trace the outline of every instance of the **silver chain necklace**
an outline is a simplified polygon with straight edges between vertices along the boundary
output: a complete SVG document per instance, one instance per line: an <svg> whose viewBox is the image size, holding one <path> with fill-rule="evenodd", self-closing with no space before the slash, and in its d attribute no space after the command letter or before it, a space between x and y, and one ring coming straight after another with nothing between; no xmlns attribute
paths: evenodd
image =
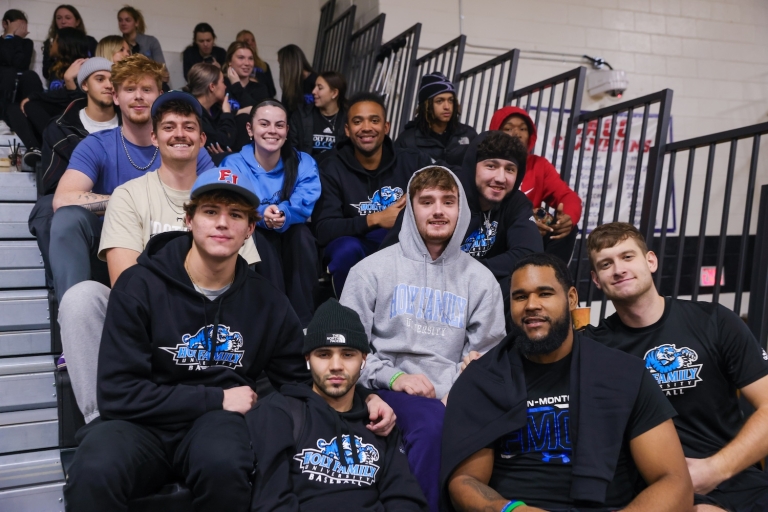
<svg viewBox="0 0 768 512"><path fill-rule="evenodd" d="M150 168L154 162L159 151L159 147L156 147L152 158L150 162L146 166L142 167L136 165L129 154L124 135L122 126L120 129L121 138L123 147L127 157L132 166L138 170L144 171Z"/></svg>
<svg viewBox="0 0 768 512"><path fill-rule="evenodd" d="M183 204L179 205L172 201L160 176L159 169L157 172L157 177L162 189L167 202L172 211L178 216L182 216L183 212ZM181 208L181 211L176 210L176 208Z"/></svg>

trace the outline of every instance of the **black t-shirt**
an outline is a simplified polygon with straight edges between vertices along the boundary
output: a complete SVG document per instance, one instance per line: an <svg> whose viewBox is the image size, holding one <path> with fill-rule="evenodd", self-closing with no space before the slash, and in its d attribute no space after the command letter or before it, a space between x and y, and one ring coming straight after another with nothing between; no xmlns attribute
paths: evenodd
<svg viewBox="0 0 768 512"><path fill-rule="evenodd" d="M589 327L586 335L607 345L643 358L649 371L679 415L674 420L686 457L705 458L719 451L736 436L743 424L736 391L768 375L768 355L760 346L744 322L730 310L718 304L666 298L664 314L658 322L643 328L631 328L624 325L616 314L605 319L597 328Z"/></svg>
<svg viewBox="0 0 768 512"><path fill-rule="evenodd" d="M571 486L573 447L570 435L570 368L572 356L570 355L552 364L539 364L523 359L523 363L527 392L528 422L527 427L500 438L491 446L494 450L494 467L489 486L506 498L521 500L532 506L551 508L561 508L590 505L586 503L575 503L570 499ZM614 477L606 492L605 507L624 507L646 487L631 457L629 441L674 416L674 410L657 390L654 379L647 375L643 379L628 422Z"/></svg>
<svg viewBox="0 0 768 512"><path fill-rule="evenodd" d="M336 143L336 136L334 130L335 123L338 112L333 116L326 117L320 113L319 109L313 108L313 139L312 156L314 157L333 149Z"/></svg>

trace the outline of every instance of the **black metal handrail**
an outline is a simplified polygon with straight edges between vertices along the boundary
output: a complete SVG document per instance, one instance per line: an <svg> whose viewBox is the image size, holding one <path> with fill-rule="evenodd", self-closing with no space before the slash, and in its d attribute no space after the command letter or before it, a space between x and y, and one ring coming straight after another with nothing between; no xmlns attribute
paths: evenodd
<svg viewBox="0 0 768 512"><path fill-rule="evenodd" d="M356 32L352 34L350 54L344 74L347 80L347 90L349 95L367 89L373 76L376 65L376 58L380 50L386 16L383 12Z"/></svg>
<svg viewBox="0 0 768 512"><path fill-rule="evenodd" d="M562 138L562 154L560 155L560 144L555 144L551 161L559 172L564 181L569 181L573 159L577 119L580 113L586 74L586 68L582 66L561 74L514 91L508 96L506 104L516 106L530 111L532 107L532 100L537 96L536 109L534 119L538 132L543 134L543 141L548 140L551 126L551 121L553 114L557 113L557 124L555 128L556 141ZM548 90L549 98L546 114L545 130L541 131L539 122L542 111L542 100ZM541 155L546 155L546 144L542 144ZM565 104L570 91L571 97L570 105ZM560 100L556 105L555 100L559 93ZM566 110L570 106L570 113Z"/></svg>
<svg viewBox="0 0 768 512"><path fill-rule="evenodd" d="M456 84L457 96L461 110L461 122L472 126L479 132L487 130L491 117L495 111L502 107L513 92L520 52L517 48L488 61L460 74Z"/></svg>
<svg viewBox="0 0 768 512"><path fill-rule="evenodd" d="M394 139L398 135L401 124L404 107L413 101L413 85L416 79L415 70L416 55L418 50L422 24L418 23L408 29L381 46L377 59L376 67L369 90L383 96L387 110L387 116L391 126L390 136Z"/></svg>
<svg viewBox="0 0 768 512"><path fill-rule="evenodd" d="M460 75L466 41L466 36L462 35L417 59L414 66L415 80L411 87L411 101L403 105L403 112L400 126L397 132L399 134L403 129L406 123L414 117L417 105L418 89L420 79L423 75L434 72L440 72L455 83Z"/></svg>
<svg viewBox="0 0 768 512"><path fill-rule="evenodd" d="M343 73L346 68L351 46L351 39L354 23L356 11L356 6L352 5L325 29L324 45L319 66L314 69L318 72L331 71Z"/></svg>
<svg viewBox="0 0 768 512"><path fill-rule="evenodd" d="M320 8L320 17L313 59L313 68L318 70L321 65L322 53L324 48L325 36L325 30L333 22L336 0L329 0Z"/></svg>

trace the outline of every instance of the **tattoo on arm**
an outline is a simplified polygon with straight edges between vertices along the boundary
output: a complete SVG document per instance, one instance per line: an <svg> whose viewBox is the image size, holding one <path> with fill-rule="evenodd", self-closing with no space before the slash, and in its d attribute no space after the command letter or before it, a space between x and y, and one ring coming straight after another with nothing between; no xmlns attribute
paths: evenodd
<svg viewBox="0 0 768 512"><path fill-rule="evenodd" d="M109 195L96 194L90 193L86 193L78 196L78 200L85 202L78 204L83 208L93 213L102 213L106 210L109 200Z"/></svg>
<svg viewBox="0 0 768 512"><path fill-rule="evenodd" d="M461 509L465 512L498 512L498 507L493 503L505 499L493 489L474 478L469 476L462 476L458 482L461 487L463 487L462 492L468 499L470 497L466 495L473 495L475 499L479 499L487 502L483 504L473 503L463 503Z"/></svg>
<svg viewBox="0 0 768 512"><path fill-rule="evenodd" d="M494 490L488 486L483 484L477 480L473 478L464 478L463 481L464 485L468 486L482 498L490 501L495 500L503 499L503 497Z"/></svg>
<svg viewBox="0 0 768 512"><path fill-rule="evenodd" d="M103 201L98 201L98 202L82 204L81 206L87 210L93 213L105 212L109 201L105 200Z"/></svg>

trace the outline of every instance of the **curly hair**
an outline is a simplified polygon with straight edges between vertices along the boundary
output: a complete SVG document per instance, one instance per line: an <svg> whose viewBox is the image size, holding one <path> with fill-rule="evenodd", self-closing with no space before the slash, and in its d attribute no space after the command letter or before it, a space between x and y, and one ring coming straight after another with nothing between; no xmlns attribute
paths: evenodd
<svg viewBox="0 0 768 512"><path fill-rule="evenodd" d="M113 65L111 77L111 81L116 91L118 86L128 82L136 82L144 76L148 76L155 80L159 91L162 89L163 72L165 68L164 64L158 63L141 54L134 54Z"/></svg>
<svg viewBox="0 0 768 512"><path fill-rule="evenodd" d="M431 131L432 126L436 120L434 114L433 104L435 97L432 97L419 104L417 110L415 121L419 130L426 135ZM451 132L455 131L459 124L459 119L461 111L458 99L454 93L453 103L454 107L452 115L448 122L447 131Z"/></svg>
<svg viewBox="0 0 768 512"><path fill-rule="evenodd" d="M503 132L497 131L487 132L487 136L477 145L477 162L491 158L496 158L513 161L517 164L518 169L516 183L521 183L525 173L528 154L527 150L518 137L513 137Z"/></svg>
<svg viewBox="0 0 768 512"><path fill-rule="evenodd" d="M54 64L50 67L50 77L63 78L65 72L77 59L89 57L88 40L86 34L78 29L70 27L65 27L58 31L54 38L57 48Z"/></svg>

